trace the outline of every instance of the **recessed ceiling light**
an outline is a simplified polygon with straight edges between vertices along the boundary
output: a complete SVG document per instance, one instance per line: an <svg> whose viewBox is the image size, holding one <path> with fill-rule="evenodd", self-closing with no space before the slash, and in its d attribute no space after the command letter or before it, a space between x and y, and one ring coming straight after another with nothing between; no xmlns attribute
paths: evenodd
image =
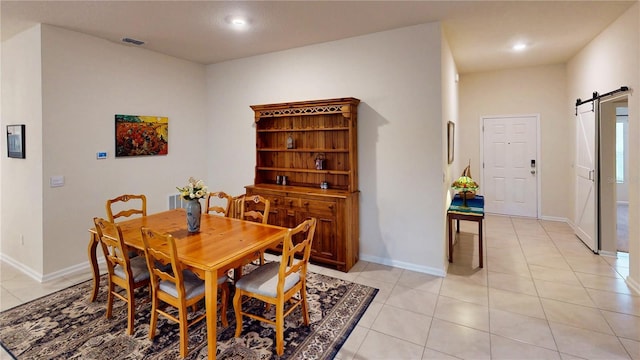
<svg viewBox="0 0 640 360"><path fill-rule="evenodd" d="M245 28L249 23L248 19L242 16L230 16L226 17L227 24L228 23L235 28Z"/></svg>
<svg viewBox="0 0 640 360"><path fill-rule="evenodd" d="M526 49L527 47L528 46L524 43L518 43L514 45L513 45L512 49L516 51L522 51Z"/></svg>
<svg viewBox="0 0 640 360"><path fill-rule="evenodd" d="M245 20L241 18L235 18L231 19L231 24L241 26L246 25L246 20Z"/></svg>

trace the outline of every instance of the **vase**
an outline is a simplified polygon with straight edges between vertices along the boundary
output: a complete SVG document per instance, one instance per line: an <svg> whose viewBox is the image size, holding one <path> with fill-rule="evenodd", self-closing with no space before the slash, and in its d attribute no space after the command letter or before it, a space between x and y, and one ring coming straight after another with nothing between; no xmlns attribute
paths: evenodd
<svg viewBox="0 0 640 360"><path fill-rule="evenodd" d="M200 223L202 211L201 206L199 199L193 199L191 200L187 200L185 205L188 233L194 233L199 232L200 228Z"/></svg>

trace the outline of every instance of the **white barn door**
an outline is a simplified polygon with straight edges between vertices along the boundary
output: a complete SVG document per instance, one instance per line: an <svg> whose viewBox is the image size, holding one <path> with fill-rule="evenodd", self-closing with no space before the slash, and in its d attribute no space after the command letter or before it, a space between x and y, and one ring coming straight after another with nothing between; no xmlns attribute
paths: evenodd
<svg viewBox="0 0 640 360"><path fill-rule="evenodd" d="M598 202L597 161L596 157L598 153L597 142L596 138L597 134L596 109L597 104L594 100L594 102L581 105L577 107L576 124L576 153L575 176L575 233L592 251L597 252L599 248L598 241L597 200Z"/></svg>
<svg viewBox="0 0 640 360"><path fill-rule="evenodd" d="M538 218L538 172L539 166L537 162L538 144L538 115L526 115L524 116L482 117L483 137L483 173L481 186L485 199L485 211L491 213Z"/></svg>

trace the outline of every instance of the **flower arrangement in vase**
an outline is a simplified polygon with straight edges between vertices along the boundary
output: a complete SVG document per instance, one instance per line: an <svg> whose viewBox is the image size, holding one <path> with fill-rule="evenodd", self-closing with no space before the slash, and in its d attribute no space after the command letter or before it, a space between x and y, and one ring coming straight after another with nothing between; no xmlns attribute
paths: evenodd
<svg viewBox="0 0 640 360"><path fill-rule="evenodd" d="M190 176L188 183L185 187L176 187L182 197L186 202L185 208L187 217L187 222L188 232L195 233L200 230L200 222L202 211L201 205L199 200L207 196L208 194L208 189L202 180L197 180Z"/></svg>

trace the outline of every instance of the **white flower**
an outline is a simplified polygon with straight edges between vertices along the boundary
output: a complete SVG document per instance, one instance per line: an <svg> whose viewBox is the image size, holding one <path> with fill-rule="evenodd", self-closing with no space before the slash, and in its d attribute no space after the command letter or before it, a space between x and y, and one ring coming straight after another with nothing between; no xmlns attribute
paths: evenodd
<svg viewBox="0 0 640 360"><path fill-rule="evenodd" d="M192 177L190 177L186 186L181 188L177 186L177 189L182 197L186 200L199 199L203 198L208 195L208 189L203 180L197 180Z"/></svg>

